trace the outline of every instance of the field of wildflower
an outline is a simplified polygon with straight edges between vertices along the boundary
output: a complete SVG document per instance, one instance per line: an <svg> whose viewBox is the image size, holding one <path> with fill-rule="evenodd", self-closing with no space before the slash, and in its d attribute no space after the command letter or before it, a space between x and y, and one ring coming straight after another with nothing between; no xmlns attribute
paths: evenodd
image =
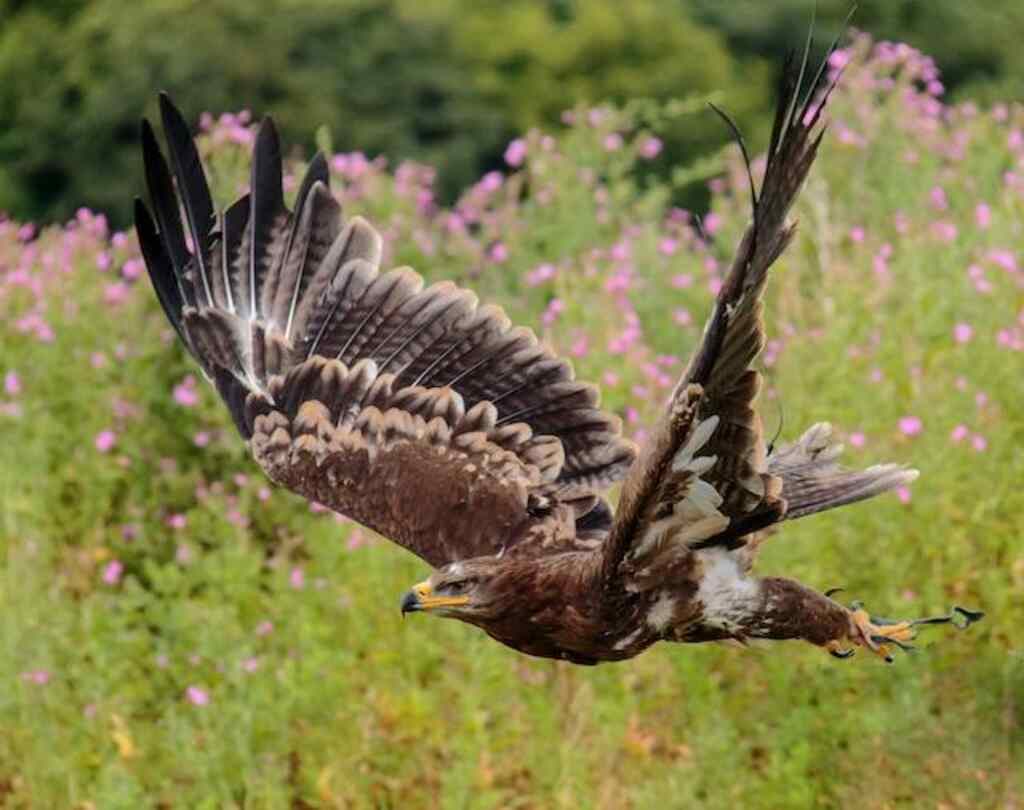
<svg viewBox="0 0 1024 810"><path fill-rule="evenodd" d="M841 663L806 645L657 647L632 662L586 669L524 658L463 624L399 615L397 597L426 573L423 563L360 528L267 484L159 311L131 232L111 232L102 214L85 210L61 228L0 221L0 543L0 806L16 808L853 808L1010 808L1024 805L1024 414L1024 108L946 104L935 65L911 48L857 36L832 62L846 67L818 164L798 204L799 237L772 273L763 408L767 428L790 440L814 421L831 420L845 440L850 464L903 461L923 470L913 489L793 524L766 543L758 568L825 588L841 586L882 615L928 615L957 603L987 611L987 620L966 633L937 628L891 667L863 655ZM507 172L487 174L448 209L435 202L433 168L338 152L331 161L335 190L349 211L366 215L386 233L386 262L469 285L572 358L579 376L601 382L605 399L638 441L685 363L749 210L745 179L735 150L704 166L680 167L678 179L709 176L712 209L701 221L669 204L672 186L639 177L659 152L658 126L671 118L709 114L695 101L657 108L639 103L568 112L561 132L529 132L506 149ZM222 204L243 187L254 128L244 114L203 117L201 144Z"/></svg>

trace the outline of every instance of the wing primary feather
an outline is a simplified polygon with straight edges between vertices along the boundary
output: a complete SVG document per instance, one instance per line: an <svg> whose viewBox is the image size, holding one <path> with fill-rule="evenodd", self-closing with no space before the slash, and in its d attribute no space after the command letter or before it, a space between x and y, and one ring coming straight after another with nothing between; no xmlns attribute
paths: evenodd
<svg viewBox="0 0 1024 810"><path fill-rule="evenodd" d="M578 396L583 389L568 390L558 398L546 400L540 403L525 407L511 413L503 415L496 424L501 425L516 421L524 421L538 413L545 412L549 410L555 410L558 403L562 400Z"/></svg>
<svg viewBox="0 0 1024 810"><path fill-rule="evenodd" d="M826 54L807 89L801 108L801 121L811 108L815 91L819 86L830 61L830 57L834 54L842 37L846 31L856 10L855 4L848 13L840 30L833 39L828 48ZM840 67L836 72L830 83L822 100L818 105L814 114L815 122L825 105L827 98L843 73L844 68Z"/></svg>
<svg viewBox="0 0 1024 810"><path fill-rule="evenodd" d="M489 399L492 405L497 405L503 400L510 396L514 396L530 386L539 386L543 384L549 376L556 375L562 373L563 365L556 365L531 378L524 380L521 384L510 389L497 396L493 397Z"/></svg>
<svg viewBox="0 0 1024 810"><path fill-rule="evenodd" d="M190 257L186 246L180 214L168 166L158 145L152 126L144 118L141 124L141 136L146 179L159 230L159 237L162 241L166 254L173 266L175 279L183 305L191 302L182 279Z"/></svg>
<svg viewBox="0 0 1024 810"><path fill-rule="evenodd" d="M324 182L327 167L322 153L317 152L307 169L295 199L294 212L290 218L284 245L267 274L261 292L261 316L269 323L277 327L281 320L280 306L276 303L279 297L279 290L283 284L287 288L291 285L297 287L302 275L304 262L300 262L296 270L290 259L297 235L304 226L303 213L309 195L315 182Z"/></svg>
<svg viewBox="0 0 1024 810"><path fill-rule="evenodd" d="M260 125L253 154L250 194L250 210L249 225L251 236L249 244L248 269L248 318L255 321L258 314L257 302L262 281L266 271L264 259L268 243L272 237L274 220L283 209L282 162L280 144L273 119L267 116Z"/></svg>
<svg viewBox="0 0 1024 810"><path fill-rule="evenodd" d="M326 314L314 340L312 341L306 354L306 358L311 358L317 353L320 343L327 331L342 301L345 299L348 288L355 273L351 273L345 280L345 285L339 292L333 293L334 299L329 312ZM333 294L329 286L323 295Z"/></svg>
<svg viewBox="0 0 1024 810"><path fill-rule="evenodd" d="M410 384L412 386L418 386L442 363L454 352L463 346L460 342L456 341L445 350L438 355Z"/></svg>
<svg viewBox="0 0 1024 810"><path fill-rule="evenodd" d="M141 250L158 300L172 326L186 347L191 351L190 343L186 338L181 321L181 313L184 303L174 268L157 232L155 224L143 201L137 197L134 204L134 220Z"/></svg>
<svg viewBox="0 0 1024 810"><path fill-rule="evenodd" d="M739 147L743 158L747 176L751 198L752 210L756 213L758 202L758 196L751 168L751 162L746 144L741 132L732 118L714 103L709 101L708 105L722 120L731 131L734 140Z"/></svg>
<svg viewBox="0 0 1024 810"><path fill-rule="evenodd" d="M446 383L444 387L454 387L461 381L468 376L474 373L484 366L489 363L507 349L505 343L499 343L498 348L488 354L483 358L467 368Z"/></svg>
<svg viewBox="0 0 1024 810"><path fill-rule="evenodd" d="M300 213L313 186L317 181L321 182L329 188L330 182L328 167L325 156L322 151L317 151L309 163L295 200L294 210L297 217Z"/></svg>
<svg viewBox="0 0 1024 810"><path fill-rule="evenodd" d="M213 306L214 300L208 273L208 257L210 233L214 223L214 211L211 197L199 156L187 124L166 93L160 93L161 116L168 141L169 150L192 241L196 266L206 298L206 304Z"/></svg>
<svg viewBox="0 0 1024 810"><path fill-rule="evenodd" d="M386 371L391 362L413 342L419 336L447 314L459 301L458 297L453 296L444 308L443 308L431 318L426 320L411 332L406 338L379 366L381 373ZM404 324L400 324L378 343L377 349L385 345Z"/></svg>
<svg viewBox="0 0 1024 810"><path fill-rule="evenodd" d="M242 236L248 220L250 203L249 195L245 195L230 206L223 212L221 241L222 259L221 263L225 286L228 311L234 314L238 310L231 281L231 270L237 250L242 240Z"/></svg>

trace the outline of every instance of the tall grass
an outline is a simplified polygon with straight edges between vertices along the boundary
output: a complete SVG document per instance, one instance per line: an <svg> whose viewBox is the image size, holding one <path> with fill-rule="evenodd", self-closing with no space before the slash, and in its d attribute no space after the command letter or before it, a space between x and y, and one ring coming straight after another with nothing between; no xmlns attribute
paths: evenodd
<svg viewBox="0 0 1024 810"><path fill-rule="evenodd" d="M851 464L901 460L924 471L913 490L790 525L765 545L758 569L793 576L821 589L839 585L883 615L922 615L958 602L988 611L987 621L967 635L935 631L919 651L889 667L864 657L841 663L806 645L657 647L632 662L589 669L524 658L460 623L398 617L397 596L426 572L421 562L363 530L268 484L250 460L219 402L173 339L146 280L133 235L109 232L102 215L85 210L60 229L0 222L0 430L3 566L0 582L0 805L14 807L644 808L649 807L1014 807L1024 801L1021 758L1024 687L1024 450L1024 256L1024 109L945 106L934 66L911 48L859 38L834 60L848 63L821 156L798 206L799 237L772 274L764 420L790 439L815 420L830 420L846 439ZM341 200L385 230L387 261L471 286L574 359L579 376L601 382L606 402L639 440L685 362L749 211L738 156L728 154L701 229L688 213L668 207L669 188L637 183L635 167L658 152L656 127L665 116L693 114L690 104L659 111L639 105L573 112L559 134L528 133L506 152L510 170L482 178L450 211L434 204L432 168L337 154L330 163ZM223 202L243 184L252 129L243 115L205 120L201 144Z"/></svg>

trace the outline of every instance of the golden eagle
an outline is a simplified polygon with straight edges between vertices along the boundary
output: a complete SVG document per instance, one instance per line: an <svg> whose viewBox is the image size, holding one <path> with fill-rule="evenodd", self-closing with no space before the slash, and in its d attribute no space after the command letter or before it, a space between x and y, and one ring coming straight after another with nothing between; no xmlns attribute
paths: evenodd
<svg viewBox="0 0 1024 810"><path fill-rule="evenodd" d="M852 472L840 467L828 425L814 425L794 444L769 452L754 404L761 378L753 365L763 346L762 297L768 270L794 236L786 216L812 164L822 136L821 113L834 84L823 81L824 65L803 89L807 53L784 69L760 192L751 184L753 214L694 354L642 453L621 436L621 420L599 408L596 387L574 379L572 367L540 344L531 330L512 326L502 310L447 281L428 286L408 267L380 272L381 237L359 216L344 222L322 153L313 158L290 212L283 201L281 148L271 119L263 120L255 144L249 193L217 213L186 122L165 94L159 100L171 160L169 167L148 121L141 126L145 171L153 212L137 199L135 213L139 242L159 301L182 341L221 395L258 464L274 482L355 519L418 555L436 570L401 599L401 609L459 618L520 652L585 664L631 658L658 641L803 639L845 658L859 644L891 661L890 645L905 647L920 623L952 622L965 626L981 615L956 607L948 616L897 622L875 618L855 604L849 608L791 579L752 576L751 567L764 532L775 524L874 496L912 480L918 473L890 463ZM625 482L615 512L600 493L620 480Z"/></svg>

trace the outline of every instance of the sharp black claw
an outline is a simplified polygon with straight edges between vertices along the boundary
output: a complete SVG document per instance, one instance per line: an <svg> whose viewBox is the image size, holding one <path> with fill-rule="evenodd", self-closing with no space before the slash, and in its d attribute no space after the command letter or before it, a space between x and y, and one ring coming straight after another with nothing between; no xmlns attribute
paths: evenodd
<svg viewBox="0 0 1024 810"><path fill-rule="evenodd" d="M879 635L871 635L871 640L876 644L880 645L887 644L892 644L904 651L909 652L915 650L914 646L903 641L890 637Z"/></svg>
<svg viewBox="0 0 1024 810"><path fill-rule="evenodd" d="M839 659L847 659L853 657L855 654L855 650L851 649L845 650L830 650L829 652L832 657Z"/></svg>
<svg viewBox="0 0 1024 810"><path fill-rule="evenodd" d="M962 616L964 620L963 624L958 624L955 620L951 622L960 629L965 629L974 623L983 619L986 614L982 611L974 611L958 606L953 606L953 614L958 614Z"/></svg>
<svg viewBox="0 0 1024 810"><path fill-rule="evenodd" d="M942 616L930 617L914 620L911 625L951 624L961 630L968 628L970 625L981 620L985 616L984 612L971 610L958 606L954 606L949 614ZM963 621L957 621L957 617L961 617Z"/></svg>
<svg viewBox="0 0 1024 810"><path fill-rule="evenodd" d="M845 590L843 587L836 587L825 591L824 595L829 598L830 598L835 594L842 592Z"/></svg>

